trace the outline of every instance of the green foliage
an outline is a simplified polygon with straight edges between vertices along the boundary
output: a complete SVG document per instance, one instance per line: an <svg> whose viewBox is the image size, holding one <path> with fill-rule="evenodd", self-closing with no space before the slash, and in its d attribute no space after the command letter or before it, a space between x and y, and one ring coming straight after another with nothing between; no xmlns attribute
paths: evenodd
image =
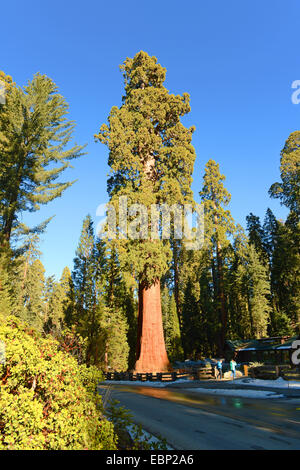
<svg viewBox="0 0 300 470"><path fill-rule="evenodd" d="M164 288L162 292L162 306L163 322L165 341L166 348L170 361L181 360L183 359L183 350L181 340L181 335L179 321L177 313L176 304L174 294L170 295L168 289Z"/></svg>
<svg viewBox="0 0 300 470"><path fill-rule="evenodd" d="M102 313L100 323L102 338L102 353L101 355L105 368L115 371L126 371L128 367L129 346L127 340L128 325L125 317L122 311L116 308L112 309L105 307Z"/></svg>
<svg viewBox="0 0 300 470"><path fill-rule="evenodd" d="M70 317L70 324L75 325L79 334L87 340L86 362L91 363L97 364L99 360L97 352L97 344L100 340L100 318L101 314L97 300L97 282L99 278L99 271L97 253L94 236L93 223L89 214L84 220L79 243L74 261L74 268L72 274L72 289L68 294L74 297L73 302L74 310Z"/></svg>
<svg viewBox="0 0 300 470"><path fill-rule="evenodd" d="M37 74L23 89L17 86L11 86L6 98L6 103L1 106L0 119L0 230L1 240L10 241L13 228L18 226L20 214L25 211L37 211L41 204L45 204L60 196L73 182L57 182L64 170L70 167L70 160L81 156L83 147L76 146L66 149L71 139L74 128L74 123L67 120L68 106L64 98L59 94L56 86L52 80L44 75Z"/></svg>
<svg viewBox="0 0 300 470"><path fill-rule="evenodd" d="M35 331L23 326L15 317L9 317L8 321L0 325L0 340L6 344L6 362L0 366L0 382L1 386L0 405L0 450L43 450L116 449L116 441L112 424L104 419L99 395L95 392L97 384L102 378L101 373L93 367L88 368L84 365L79 365L74 357L60 350L59 345L55 340L48 337L43 339Z"/></svg>
<svg viewBox="0 0 300 470"><path fill-rule="evenodd" d="M225 277L226 271L226 251L230 244L229 239L235 232L236 228L232 217L230 211L224 208L230 203L231 196L223 184L225 176L220 173L219 166L214 160L209 160L205 168L205 174L203 178L203 187L199 194L204 204L205 224L205 248L210 254L215 306L219 314L218 327L219 331L218 346L220 356L223 352L228 325L228 308L226 300L226 281Z"/></svg>
<svg viewBox="0 0 300 470"><path fill-rule="evenodd" d="M264 243L264 231L261 225L260 218L251 213L246 217L247 224L247 228L249 239L249 243L254 246L256 251L259 255L261 261L266 263L267 259L267 255Z"/></svg>
<svg viewBox="0 0 300 470"><path fill-rule="evenodd" d="M7 251L2 249L0 252L0 317L7 317L11 312L13 305L13 298L9 274L10 274L9 268L10 262L10 257Z"/></svg>
<svg viewBox="0 0 300 470"><path fill-rule="evenodd" d="M4 322L11 313L45 336L49 333L58 340L58 352L71 354L76 361L121 371L133 366L136 349L138 285L147 285L158 279L162 279L162 307L166 348L171 360L180 359L183 344L185 356L214 355L221 351L225 338L233 339L300 333L300 288L299 155L300 131L292 132L281 153L280 168L281 180L270 188L270 196L278 199L291 210L286 221L279 221L269 208L263 223L252 212L246 217L248 238L241 227L236 226L228 208L231 196L224 186L225 177L214 160L208 160L200 194L205 210L205 240L203 248L197 252L187 251L183 240L123 240L121 227L116 227L120 238L107 241L95 239L91 216L85 217L72 273L66 267L59 282L45 276L38 248L39 234L44 231L50 219L31 229L20 222L23 211L34 211L63 193L73 182L61 182L60 178L72 159L82 155L82 146L69 148L75 124L67 119L68 106L53 81L38 73L23 90L13 82L12 78L0 71L0 79L6 86L6 104L0 106L0 321ZM154 58L142 51L133 58L127 58L121 67L125 90L121 107L112 107L107 124L102 125L96 139L108 146L110 173L108 183L110 201L119 216L119 196L128 196L128 205L141 203L148 208L153 204L178 204L193 203L191 186L195 152L191 142L194 129L183 126L180 119L190 112L189 94L173 95L164 86L166 71ZM10 396L7 401L13 409L17 409L22 398L27 414L32 416L38 388L20 388L14 404ZM44 444L34 417L32 423L37 447ZM129 225L141 220L141 213L129 215ZM38 348L43 340L34 339Z"/></svg>
<svg viewBox="0 0 300 470"><path fill-rule="evenodd" d="M190 111L189 96L186 92L182 96L170 94L163 84L166 70L157 63L156 57L151 57L141 50L133 59L127 58L121 68L123 72L125 84L125 93L122 106L112 108L107 124L102 125L96 139L109 147L109 158L108 163L111 168L111 175L108 181L108 189L111 204L115 207L117 215L119 214L119 196L128 196L128 205L143 204L148 210L149 216L151 204L183 204L192 201L191 183L195 152L191 143L193 128L186 129L179 119ZM167 271L171 256L169 244L161 241L148 239L148 232L143 240L118 240L118 253L122 269L130 273L135 272L136 279L150 283L160 278ZM129 223L135 221L133 215Z"/></svg>
<svg viewBox="0 0 300 470"><path fill-rule="evenodd" d="M251 336L257 338L266 337L271 308L269 303L270 291L270 284L266 267L260 262L258 253L250 243L246 269L247 283L248 289L247 296L249 305L249 309L251 326Z"/></svg>
<svg viewBox="0 0 300 470"><path fill-rule="evenodd" d="M204 204L205 218L205 234L207 247L210 248L210 244L216 251L218 244L224 248L229 242L227 237L235 232L235 227L234 222L229 210L225 209L231 199L231 195L224 186L223 183L226 177L219 172L219 164L213 160L209 160L206 165L205 170L205 174L203 178L203 185L202 189L199 193Z"/></svg>
<svg viewBox="0 0 300 470"><path fill-rule="evenodd" d="M288 334L293 331L300 332L300 256L299 252L300 236L300 224L294 224L292 217L289 217L285 223L278 222L278 227L276 233L271 268L271 285L273 296L272 333L277 334L285 330L284 334Z"/></svg>
<svg viewBox="0 0 300 470"><path fill-rule="evenodd" d="M113 370L120 371L128 370L128 362L129 348L127 340L128 324L126 317L128 294L121 275L116 250L110 245L106 245L101 239L95 239L91 217L87 216L83 222L83 226L72 273L72 287L68 289L69 303L68 307L64 301L66 324L75 326L77 331L86 341L86 361L100 366L106 369L109 367Z"/></svg>
<svg viewBox="0 0 300 470"><path fill-rule="evenodd" d="M68 308L69 304L70 290L71 277L71 273L68 267L65 267L62 274L61 278L59 282L53 282L51 278L48 278L48 289L45 294L45 316L44 331L49 332L53 335L56 336L60 334L60 332L64 326L64 322L65 312Z"/></svg>
<svg viewBox="0 0 300 470"><path fill-rule="evenodd" d="M299 221L300 213L300 131L295 131L289 136L281 153L280 168L281 178L281 182L274 183L269 190L270 197L279 198L283 204L286 205L290 210L296 213Z"/></svg>

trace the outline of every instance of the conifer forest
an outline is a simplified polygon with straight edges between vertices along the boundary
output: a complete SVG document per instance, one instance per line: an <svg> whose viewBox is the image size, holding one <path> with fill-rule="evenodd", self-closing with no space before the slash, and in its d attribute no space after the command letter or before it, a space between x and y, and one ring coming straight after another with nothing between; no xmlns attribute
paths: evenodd
<svg viewBox="0 0 300 470"><path fill-rule="evenodd" d="M109 415L100 396L95 396L95 388L108 372L147 373L173 372L177 363L228 357L228 342L300 336L300 130L291 129L273 152L272 170L277 171L278 178L264 191L271 207L275 200L287 215L283 218L267 206L263 216L256 213L256 205L236 221L230 206L241 197L231 189L220 156L198 152L193 138L201 139L202 128L193 119L193 99L181 69L168 66L168 56L138 49L122 58L115 85L118 95L103 119L94 119L93 127L84 131L88 138L77 143L79 126L73 119L73 108L61 76L59 80L36 69L25 83L19 83L12 70L0 68L0 432L0 450L120 449L121 435L113 404ZM88 173L88 141L92 141L98 158L108 167L106 218L100 231L95 214L99 201L96 194L80 224L72 264L67 264L59 274L52 274L43 263L43 243L54 220L45 210L55 204L56 213L63 212L63 201L78 183L72 176L72 168L79 164ZM194 213L198 207L202 226L201 243L194 245L198 233L196 227L178 226L180 209L187 207ZM111 72L104 63L102 74ZM232 146L237 131L232 127ZM90 85L86 75L85 92ZM33 215L35 224L27 223ZM257 189L253 181L253 195Z"/></svg>

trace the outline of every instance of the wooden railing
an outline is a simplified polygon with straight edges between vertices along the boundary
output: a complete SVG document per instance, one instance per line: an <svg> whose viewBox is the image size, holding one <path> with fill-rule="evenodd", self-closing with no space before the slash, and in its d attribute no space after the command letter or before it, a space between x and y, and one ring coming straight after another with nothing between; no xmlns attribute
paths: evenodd
<svg viewBox="0 0 300 470"><path fill-rule="evenodd" d="M205 367L201 368L198 368L187 370L186 369L168 372L146 373L117 372L109 372L105 373L106 380L125 381L157 381L170 382L185 378L187 379L194 380L200 379L202 380L206 379L210 379L214 377L214 372L213 368L209 367Z"/></svg>
<svg viewBox="0 0 300 470"><path fill-rule="evenodd" d="M261 379L265 379L274 380L280 377L284 378L286 380L300 380L300 374L299 369L293 368L288 365L264 365L261 366L249 368L249 375L255 378Z"/></svg>
<svg viewBox="0 0 300 470"><path fill-rule="evenodd" d="M193 380L207 380L215 378L215 368L213 367L201 367L185 369L180 369L168 372L146 373L118 372L108 372L104 374L106 380L119 381L127 381L172 382L182 379ZM267 365L256 367L247 369L247 373L243 370L244 375L248 375L251 377L265 379L275 379L279 377L282 377L287 380L300 380L300 375L299 370L293 369L289 366Z"/></svg>

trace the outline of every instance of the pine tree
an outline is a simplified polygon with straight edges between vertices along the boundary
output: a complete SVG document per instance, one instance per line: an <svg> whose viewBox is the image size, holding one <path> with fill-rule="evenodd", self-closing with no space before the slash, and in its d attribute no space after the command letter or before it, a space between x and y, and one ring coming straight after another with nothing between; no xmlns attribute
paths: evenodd
<svg viewBox="0 0 300 470"><path fill-rule="evenodd" d="M265 263L267 262L267 255L264 243L264 231L261 225L260 218L251 213L246 217L248 235L250 244L252 244L259 255L261 261Z"/></svg>
<svg viewBox="0 0 300 470"><path fill-rule="evenodd" d="M233 340L236 339L248 339L252 337L251 320L249 310L248 281L247 266L248 262L249 242L243 228L238 224L232 247L229 274L229 314L228 337Z"/></svg>
<svg viewBox="0 0 300 470"><path fill-rule="evenodd" d="M105 307L102 311L100 325L101 325L102 349L102 356L105 367L106 370L119 371L126 371L128 368L129 346L127 340L128 325L125 317L122 311L116 307L112 309Z"/></svg>
<svg viewBox="0 0 300 470"><path fill-rule="evenodd" d="M269 301L270 295L270 285L267 268L260 262L258 254L252 244L249 245L247 268L248 301L251 327L251 336L257 338L266 337L270 313L271 309Z"/></svg>
<svg viewBox="0 0 300 470"><path fill-rule="evenodd" d="M68 316L76 326L81 336L87 340L87 355L86 360L89 365L91 362L97 363L98 359L97 354L97 345L99 340L100 322L100 313L97 303L97 264L93 224L91 217L89 215L84 219L79 243L74 261L74 268L72 272L72 279L74 291L69 293L74 296L74 302L75 312Z"/></svg>
<svg viewBox="0 0 300 470"><path fill-rule="evenodd" d="M228 311L226 299L224 273L225 266L224 263L224 257L226 248L229 244L228 237L234 233L235 229L234 222L230 212L224 208L230 203L231 196L223 184L225 176L220 173L218 164L214 160L209 160L205 168L203 187L199 194L204 204L205 218L205 241L206 247L211 253L212 276L214 287L215 297L219 314L220 329L218 342L219 346L219 354L221 355L224 349L228 318Z"/></svg>
<svg viewBox="0 0 300 470"><path fill-rule="evenodd" d="M276 236L276 242L272 259L272 268L271 281L274 304L274 308L271 326L273 335L291 334L294 330L295 333L300 331L300 256L299 252L300 236L300 232L295 226L291 229L288 218L287 223L278 222L278 228Z"/></svg>
<svg viewBox="0 0 300 470"><path fill-rule="evenodd" d="M65 267L59 282L54 282L48 277L48 284L50 284L47 290L47 299L45 299L47 305L46 310L46 323L44 327L45 331L50 332L55 336L59 336L65 325L64 318L65 320L65 312L68 307L69 303L70 291L71 273L68 267Z"/></svg>
<svg viewBox="0 0 300 470"><path fill-rule="evenodd" d="M280 168L281 178L281 182L274 183L269 190L271 197L279 198L282 204L286 205L289 209L297 215L299 222L300 212L300 131L296 131L291 133L285 144L284 148L281 152Z"/></svg>
<svg viewBox="0 0 300 470"><path fill-rule="evenodd" d="M12 286L10 282L9 270L8 266L9 262L9 258L7 254L2 252L0 256L0 321L10 315L13 311L13 295Z"/></svg>
<svg viewBox="0 0 300 470"><path fill-rule="evenodd" d="M118 212L120 196L127 196L129 204L143 204L148 210L149 216L151 204L182 204L192 201L191 182L195 153L191 140L194 128L186 129L179 119L190 111L189 97L186 92L182 96L169 94L164 85L166 70L157 63L157 59L141 51L132 59L127 58L121 68L123 72L125 84L125 94L121 108L114 106L111 110L108 125L103 124L96 138L109 147L109 163L112 174L108 181L108 190L111 202ZM122 269L130 273L134 271L139 284L139 315L136 371L163 371L170 367L165 348L163 333L160 292L160 280L167 270L171 257L169 244L153 238L148 239L148 232L142 239L119 240L119 252Z"/></svg>
<svg viewBox="0 0 300 470"><path fill-rule="evenodd" d="M202 327L198 302L193 289L193 283L189 280L186 286L184 294L183 311L183 315L182 336L185 356L186 358L195 359L202 347L201 334Z"/></svg>
<svg viewBox="0 0 300 470"><path fill-rule="evenodd" d="M101 240L97 241L100 251L98 266L101 265L101 290L102 294L101 301L103 306L101 309L101 326L102 338L104 338L105 345L104 357L105 369L111 368L111 370L122 371L127 370L130 350L128 339L129 324L131 323L132 306L130 302L128 289L126 287L121 271L116 246L114 242L106 243ZM130 345L134 348L135 345Z"/></svg>
<svg viewBox="0 0 300 470"><path fill-rule="evenodd" d="M13 251L16 256L11 255L12 269L12 282L14 293L14 301L13 312L18 316L22 314L26 300L26 291L29 280L28 278L30 269L35 260L39 259L41 255L39 248L39 244L40 240L38 234L34 233L28 233L25 239L22 247L18 250Z"/></svg>
<svg viewBox="0 0 300 470"><path fill-rule="evenodd" d="M278 221L273 213L270 208L268 208L264 219L263 230L263 241L264 249L267 254L270 266L272 263L272 258L275 247L276 241L276 237L278 229Z"/></svg>
<svg viewBox="0 0 300 470"><path fill-rule="evenodd" d="M27 276L24 284L23 293L24 291L23 297L24 301L23 308L19 314L22 320L39 331L42 331L45 318L44 291L45 293L45 269L42 263L39 259L35 259L29 267Z"/></svg>
<svg viewBox="0 0 300 470"><path fill-rule="evenodd" d="M3 243L10 241L12 230L18 226L20 215L25 211L37 211L41 204L45 204L60 196L74 182L56 182L64 170L70 167L70 160L82 155L82 147L76 145L72 148L66 149L71 139L75 123L67 120L68 106L64 98L59 94L56 86L50 78L37 74L31 82L22 89L17 86L12 86L7 94L5 104L1 105L0 120L0 235Z"/></svg>
<svg viewBox="0 0 300 470"><path fill-rule="evenodd" d="M295 331L300 332L300 255L299 251L300 237L300 130L290 134L281 152L280 168L281 182L274 183L269 190L271 197L278 198L290 211L285 224L279 223L276 235L276 244L274 248L272 264L272 288L274 292L275 300L277 308L274 313L275 317L273 323L275 330Z"/></svg>
<svg viewBox="0 0 300 470"><path fill-rule="evenodd" d="M169 357L172 362L176 360L178 361L183 359L183 351L181 339L181 334L177 312L175 297L174 293L170 293L167 287L162 288L162 309L163 321L164 333L166 348Z"/></svg>

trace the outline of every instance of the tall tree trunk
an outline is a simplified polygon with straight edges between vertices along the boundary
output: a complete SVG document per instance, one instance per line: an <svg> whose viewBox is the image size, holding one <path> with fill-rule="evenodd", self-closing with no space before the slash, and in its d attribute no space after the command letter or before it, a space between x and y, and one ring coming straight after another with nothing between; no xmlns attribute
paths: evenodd
<svg viewBox="0 0 300 470"><path fill-rule="evenodd" d="M147 285L142 281L140 281L139 288L138 328L137 347L137 352L135 368L135 372L161 372L171 370L171 365L168 359L165 346L162 317L160 289L160 279L156 279L152 285ZM155 166L155 158L152 154L143 160L143 169L146 180L151 184L157 177Z"/></svg>
<svg viewBox="0 0 300 470"><path fill-rule="evenodd" d="M161 372L171 370L171 365L168 359L166 351L163 330L160 291L160 281L158 278L152 286L141 285L139 292L139 310L138 329L137 354L137 358L135 366L135 372Z"/></svg>

